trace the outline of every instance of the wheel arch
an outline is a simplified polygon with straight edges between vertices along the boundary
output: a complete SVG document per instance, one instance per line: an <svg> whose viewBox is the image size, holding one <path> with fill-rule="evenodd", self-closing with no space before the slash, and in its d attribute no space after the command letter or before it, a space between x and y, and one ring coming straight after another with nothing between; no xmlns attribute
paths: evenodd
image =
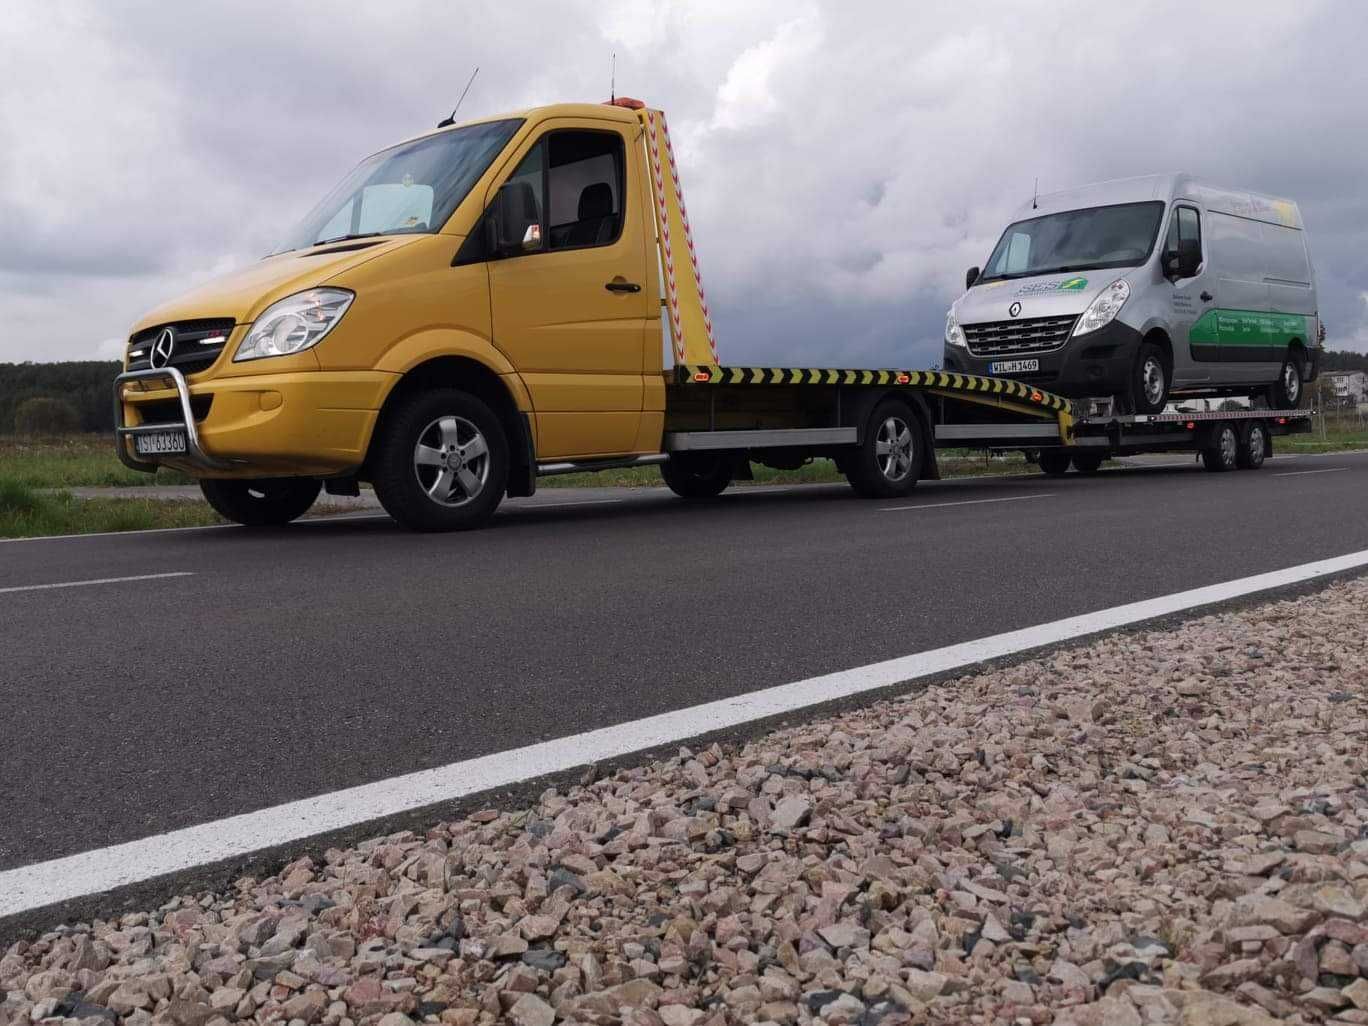
<svg viewBox="0 0 1368 1026"><path fill-rule="evenodd" d="M1142 342L1147 342L1156 345L1164 355L1167 362L1171 387L1175 364L1175 355L1173 343L1170 335L1164 327L1157 325L1153 325L1142 334Z"/></svg>

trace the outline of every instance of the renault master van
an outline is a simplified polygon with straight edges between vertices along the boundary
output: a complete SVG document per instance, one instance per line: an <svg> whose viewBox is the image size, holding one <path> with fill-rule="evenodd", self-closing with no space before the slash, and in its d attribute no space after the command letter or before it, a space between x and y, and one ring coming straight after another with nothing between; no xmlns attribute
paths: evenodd
<svg viewBox="0 0 1368 1026"><path fill-rule="evenodd" d="M1074 398L1113 398L1120 412L1160 412L1173 395L1242 395L1266 399L1273 408L1294 409L1317 372L1320 348L1317 298L1307 240L1298 207L1291 201L1210 185L1182 173L1121 179L1037 197L1023 207L1005 230L984 266L966 273L966 292L950 307L945 326L944 365L947 370L1016 378Z"/></svg>

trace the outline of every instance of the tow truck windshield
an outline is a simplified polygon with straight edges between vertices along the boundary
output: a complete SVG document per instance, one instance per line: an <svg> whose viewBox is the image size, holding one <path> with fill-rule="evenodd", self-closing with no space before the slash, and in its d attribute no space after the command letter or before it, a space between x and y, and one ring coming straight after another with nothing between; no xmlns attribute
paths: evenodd
<svg viewBox="0 0 1368 1026"><path fill-rule="evenodd" d="M1006 229L989 259L980 282L1112 267L1138 266L1148 258L1153 247L1164 208L1164 202L1149 201L1081 209L1051 214L1014 223Z"/></svg>
<svg viewBox="0 0 1368 1026"><path fill-rule="evenodd" d="M440 229L521 124L520 118L471 125L434 134L384 150L364 160L305 217L272 252L279 253L349 239L393 234L432 233Z"/></svg>

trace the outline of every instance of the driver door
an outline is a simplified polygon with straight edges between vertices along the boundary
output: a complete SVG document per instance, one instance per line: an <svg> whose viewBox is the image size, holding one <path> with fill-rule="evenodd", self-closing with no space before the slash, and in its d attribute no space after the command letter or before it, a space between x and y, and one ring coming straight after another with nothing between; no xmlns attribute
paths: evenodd
<svg viewBox="0 0 1368 1026"><path fill-rule="evenodd" d="M1220 341L1216 323L1216 296L1217 276L1209 270L1211 263L1203 235L1201 210L1195 203L1180 200L1171 210L1164 254L1177 253L1181 240L1196 241L1202 252L1202 260L1195 275L1172 281L1171 315L1174 349L1173 385L1178 388L1209 381L1220 362Z"/></svg>

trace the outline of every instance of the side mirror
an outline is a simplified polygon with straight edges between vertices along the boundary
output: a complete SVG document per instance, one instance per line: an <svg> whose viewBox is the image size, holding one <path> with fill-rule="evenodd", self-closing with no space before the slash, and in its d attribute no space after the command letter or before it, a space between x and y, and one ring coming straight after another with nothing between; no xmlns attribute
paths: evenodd
<svg viewBox="0 0 1368 1026"><path fill-rule="evenodd" d="M965 287L968 291L980 277L981 271L979 267L975 266L968 269L965 276Z"/></svg>
<svg viewBox="0 0 1368 1026"><path fill-rule="evenodd" d="M1163 260L1164 271L1167 276L1176 279L1189 278L1196 275L1202 261L1200 242L1195 239L1180 239L1176 250L1170 249L1165 252Z"/></svg>
<svg viewBox="0 0 1368 1026"><path fill-rule="evenodd" d="M490 209L491 248L496 256L505 257L525 254L542 250L542 236L540 216L533 187L528 182L509 182L500 188Z"/></svg>

